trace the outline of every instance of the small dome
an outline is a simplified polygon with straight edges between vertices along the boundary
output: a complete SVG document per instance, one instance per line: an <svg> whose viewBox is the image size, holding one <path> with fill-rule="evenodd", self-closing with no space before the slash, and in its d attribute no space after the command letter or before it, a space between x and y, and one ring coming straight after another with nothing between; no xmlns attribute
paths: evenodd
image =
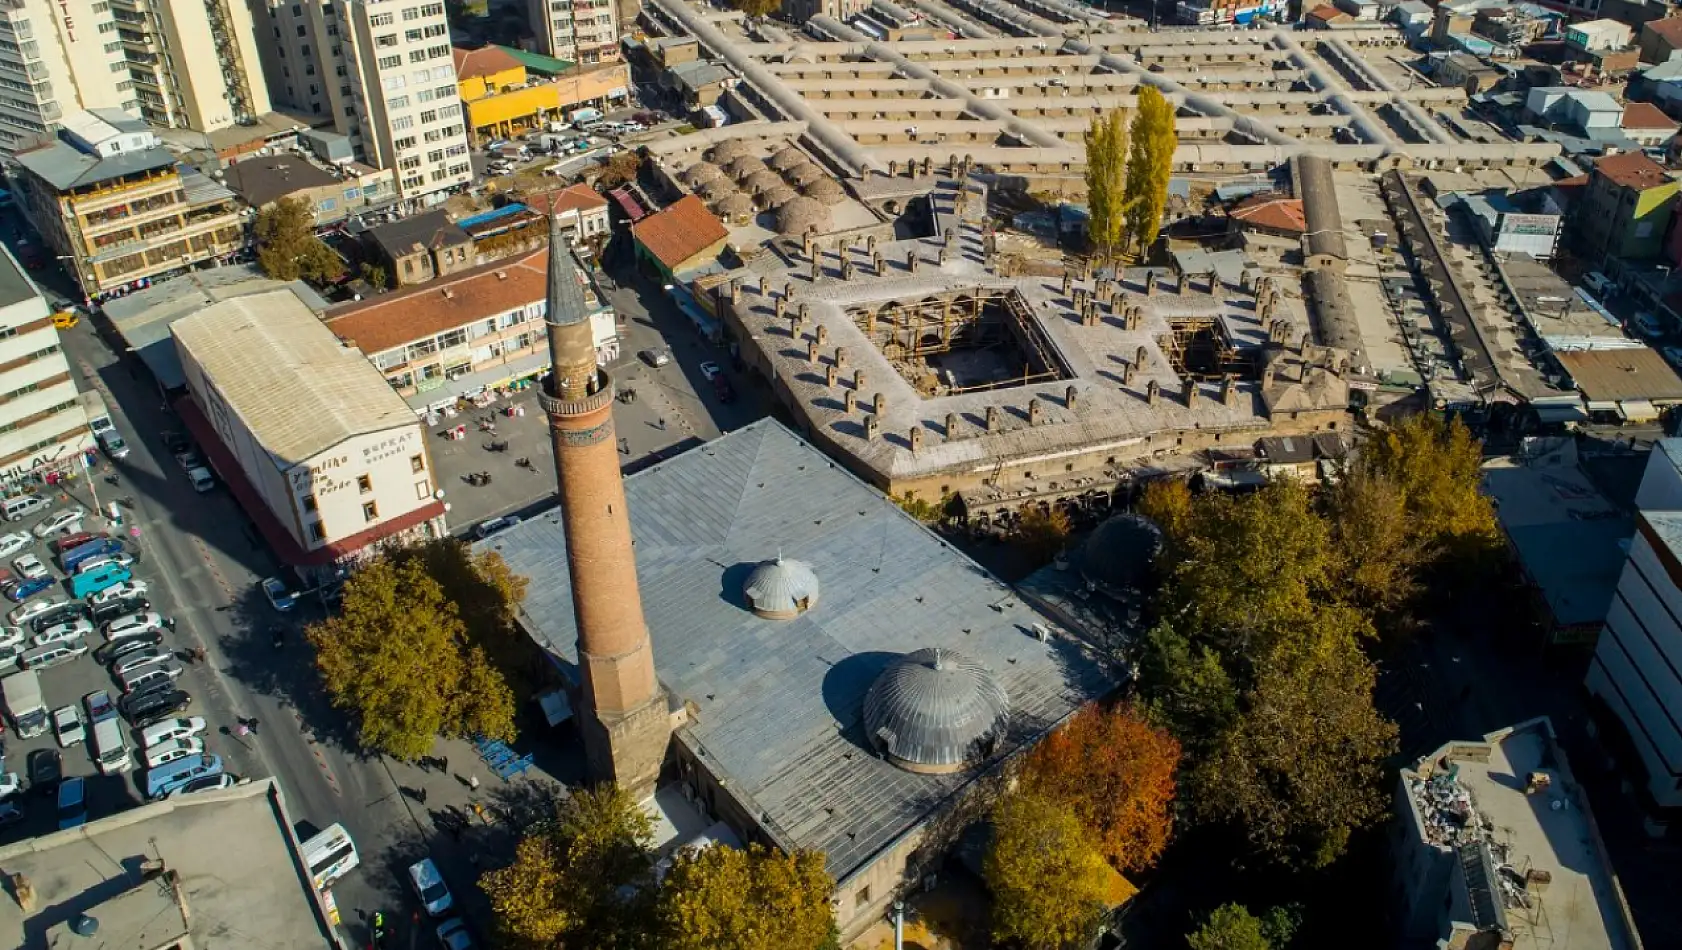
<svg viewBox="0 0 1682 950"><path fill-rule="evenodd" d="M769 163L771 167L779 171L783 171L795 166L810 163L810 158L796 147L789 145L776 152L772 157Z"/></svg>
<svg viewBox="0 0 1682 950"><path fill-rule="evenodd" d="M741 181L758 172L769 170L761 159L752 155L741 155L727 164L727 170L731 176Z"/></svg>
<svg viewBox="0 0 1682 950"><path fill-rule="evenodd" d="M692 165L678 176L692 187L705 182L714 181L724 177L723 171L715 165L703 161Z"/></svg>
<svg viewBox="0 0 1682 950"><path fill-rule="evenodd" d="M846 197L841 185L834 178L821 178L804 187L805 195L826 205L837 205Z"/></svg>
<svg viewBox="0 0 1682 950"><path fill-rule="evenodd" d="M707 201L719 201L731 195L739 193L735 186L728 179L720 178L715 180L705 181L694 189Z"/></svg>
<svg viewBox="0 0 1682 950"><path fill-rule="evenodd" d="M731 139L716 145L707 155L707 159L716 164L724 164L749 152L747 145L738 139Z"/></svg>
<svg viewBox="0 0 1682 950"><path fill-rule="evenodd" d="M1007 694L989 671L978 662L954 651L940 648L926 648L897 658L880 674L866 696L862 712L869 740L893 763L911 772L940 773L957 771L985 755L1002 728L1009 711Z"/></svg>
<svg viewBox="0 0 1682 950"><path fill-rule="evenodd" d="M803 562L779 556L776 560L763 563L754 569L745 582L743 591L752 611L757 615L773 619L789 619L808 611L818 603L820 591L818 578L810 566Z"/></svg>
<svg viewBox="0 0 1682 950"><path fill-rule="evenodd" d="M813 199L801 196L793 198L779 207L777 215L777 231L783 235L798 236L814 230L820 233L826 233L831 229L832 215L828 207Z"/></svg>
<svg viewBox="0 0 1682 950"><path fill-rule="evenodd" d="M755 195L755 200L766 210L784 205L798 196L793 188L785 184L779 184Z"/></svg>
<svg viewBox="0 0 1682 950"><path fill-rule="evenodd" d="M783 176L791 183L797 186L804 186L820 179L828 177L826 171L811 163L806 163L783 171Z"/></svg>
<svg viewBox="0 0 1682 950"><path fill-rule="evenodd" d="M1099 525L1080 547L1074 561L1084 579L1097 589L1111 596L1122 596L1145 585L1150 576L1152 565L1163 544L1163 533L1154 522L1136 514L1124 513L1112 516Z"/></svg>
<svg viewBox="0 0 1682 950"><path fill-rule="evenodd" d="M737 220L753 217L756 209L753 200L741 192L735 192L724 196L713 203L712 210L722 217Z"/></svg>
<svg viewBox="0 0 1682 950"><path fill-rule="evenodd" d="M753 173L742 180L742 189L752 194L763 193L773 188L784 187L784 183L778 175L767 168Z"/></svg>

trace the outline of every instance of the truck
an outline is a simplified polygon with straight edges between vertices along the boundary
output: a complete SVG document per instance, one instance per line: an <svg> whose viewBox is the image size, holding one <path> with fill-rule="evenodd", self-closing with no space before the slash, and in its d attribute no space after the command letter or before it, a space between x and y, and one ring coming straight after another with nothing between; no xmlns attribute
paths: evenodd
<svg viewBox="0 0 1682 950"><path fill-rule="evenodd" d="M588 123L601 120L603 116L601 110L587 107L575 110L568 115L568 120L574 127L580 127Z"/></svg>
<svg viewBox="0 0 1682 950"><path fill-rule="evenodd" d="M38 737L46 733L50 724L49 710L44 702L38 672L27 670L9 675L0 680L0 693L4 698L6 708L18 737L26 739Z"/></svg>
<svg viewBox="0 0 1682 950"><path fill-rule="evenodd" d="M89 390L80 394L78 398L86 415L90 432L97 437L100 433L115 428L108 409L101 393L94 390Z"/></svg>

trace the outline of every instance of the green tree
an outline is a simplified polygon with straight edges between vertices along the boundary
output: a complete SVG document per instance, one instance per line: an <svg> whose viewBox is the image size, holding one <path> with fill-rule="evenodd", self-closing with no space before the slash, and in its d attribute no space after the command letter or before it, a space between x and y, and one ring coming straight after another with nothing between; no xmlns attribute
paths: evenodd
<svg viewBox="0 0 1682 950"><path fill-rule="evenodd" d="M1102 263L1113 261L1123 244L1125 171L1128 147L1124 113L1119 109L1093 117L1085 136L1087 165L1086 178L1088 201L1088 237L1094 251Z"/></svg>
<svg viewBox="0 0 1682 950"><path fill-rule="evenodd" d="M753 843L745 850L720 845L699 850L685 849L677 855L661 887L656 910L662 950L758 950L767 946L795 950L819 950L833 938L834 918L828 902L834 888L821 853L804 851L789 856Z"/></svg>
<svg viewBox="0 0 1682 950"><path fill-rule="evenodd" d="M344 263L338 254L315 236L313 210L305 200L294 198L283 198L259 211L254 227L259 265L268 276L278 280L303 279L319 283L336 279L344 272Z"/></svg>
<svg viewBox="0 0 1682 950"><path fill-rule="evenodd" d="M1154 86L1142 85L1137 88L1138 109L1133 119L1130 132L1130 152L1126 162L1125 185L1125 231L1127 244L1141 254L1146 253L1157 238L1166 206L1167 193L1177 141L1174 106Z"/></svg>
<svg viewBox="0 0 1682 950"><path fill-rule="evenodd" d="M984 860L983 873L993 897L992 928L995 941L1014 942L1034 950L1065 950L1089 938L1110 902L1109 882L1114 874L1090 843L1087 831L1071 810L1037 794L1012 794L1002 799L993 812L994 836Z"/></svg>
<svg viewBox="0 0 1682 950"><path fill-rule="evenodd" d="M1382 637L1406 634L1417 624L1412 609L1424 588L1419 579L1430 547L1407 510L1405 493L1394 479L1364 466L1343 474L1326 491L1326 514L1332 530L1337 558L1335 569L1343 601L1371 615Z"/></svg>
<svg viewBox="0 0 1682 950"><path fill-rule="evenodd" d="M1186 936L1190 950L1278 950L1265 934L1263 920L1254 916L1243 905L1227 904L1215 909L1198 929Z"/></svg>
<svg viewBox="0 0 1682 950"><path fill-rule="evenodd" d="M482 649L471 643L457 607L419 557L386 556L364 565L346 581L341 612L307 629L326 692L332 702L353 717L363 747L408 760L429 753L436 735L483 735L512 740L514 701L507 686Z"/></svg>
<svg viewBox="0 0 1682 950"><path fill-rule="evenodd" d="M526 595L527 579L513 573L499 553L489 551L475 554L467 543L454 538L439 538L400 548L388 555L398 559L419 559L429 575L441 585L447 599L456 605L464 625L467 642L482 650L484 657L505 680L516 704L530 700L539 682L537 673L547 662L516 623L516 610Z"/></svg>
<svg viewBox="0 0 1682 950"><path fill-rule="evenodd" d="M513 864L482 874L479 883L491 903L505 942L516 947L553 947L581 939L594 948L624 945L640 928L647 914L645 883L652 864L652 821L632 797L615 785L604 785L575 793L558 803L554 817L531 830L518 844Z"/></svg>
<svg viewBox="0 0 1682 950"><path fill-rule="evenodd" d="M362 276L376 292L382 292L389 286L389 276L384 266L372 265L366 262L362 264L361 271Z"/></svg>
<svg viewBox="0 0 1682 950"><path fill-rule="evenodd" d="M760 18L769 16L779 11L781 7L781 0L731 0L732 5L746 16Z"/></svg>

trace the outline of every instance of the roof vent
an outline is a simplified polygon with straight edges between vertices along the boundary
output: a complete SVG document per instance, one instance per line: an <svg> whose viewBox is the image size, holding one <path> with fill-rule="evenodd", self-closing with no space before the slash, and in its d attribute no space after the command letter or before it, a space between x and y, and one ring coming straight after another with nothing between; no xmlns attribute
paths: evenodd
<svg viewBox="0 0 1682 950"><path fill-rule="evenodd" d="M507 275L506 271L502 270L495 271L496 277L500 280L507 280Z"/></svg>
<svg viewBox="0 0 1682 950"><path fill-rule="evenodd" d="M92 937L98 933L99 923L97 919L87 914L79 914L70 921L69 926L71 930L79 936Z"/></svg>
<svg viewBox="0 0 1682 950"><path fill-rule="evenodd" d="M447 288L442 289L442 294L445 299L453 299L454 295L452 289Z"/></svg>
<svg viewBox="0 0 1682 950"><path fill-rule="evenodd" d="M770 619L791 619L809 610L818 603L820 592L819 581L811 567L803 562L784 558L779 554L775 560L762 563L755 568L744 583L743 592L749 607L756 615Z"/></svg>

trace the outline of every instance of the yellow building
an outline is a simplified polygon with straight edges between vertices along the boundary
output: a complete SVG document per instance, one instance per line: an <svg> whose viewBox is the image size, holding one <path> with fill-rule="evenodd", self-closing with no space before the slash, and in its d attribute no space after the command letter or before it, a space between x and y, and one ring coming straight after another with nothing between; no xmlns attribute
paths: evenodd
<svg viewBox="0 0 1682 950"><path fill-rule="evenodd" d="M538 127L548 121L564 121L564 114L581 107L605 107L626 99L628 92L628 68L621 62L583 71L561 61L496 45L474 50L454 49L460 98L467 109L469 138L476 144L490 138L512 136Z"/></svg>

